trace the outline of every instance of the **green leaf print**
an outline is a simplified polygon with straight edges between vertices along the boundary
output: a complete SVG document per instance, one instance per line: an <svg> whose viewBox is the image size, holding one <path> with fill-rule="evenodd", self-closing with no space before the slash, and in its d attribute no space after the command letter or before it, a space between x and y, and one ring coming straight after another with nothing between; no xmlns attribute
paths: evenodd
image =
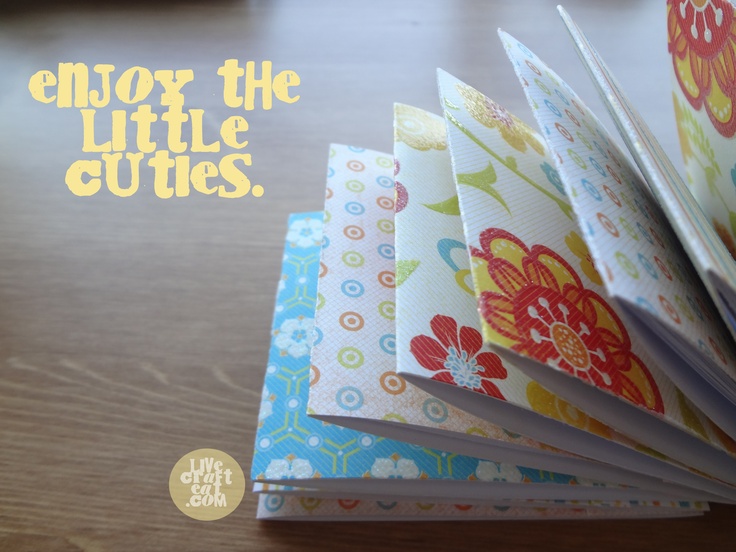
<svg viewBox="0 0 736 552"><path fill-rule="evenodd" d="M421 261L415 260L396 260L396 287L400 286L416 269L419 265Z"/></svg>
<svg viewBox="0 0 736 552"><path fill-rule="evenodd" d="M711 166L705 167L704 172L705 179L710 193L714 196L718 195L719 197L721 194L717 188L716 181L717 176L715 170ZM720 200L723 200L722 195Z"/></svg>
<svg viewBox="0 0 736 552"><path fill-rule="evenodd" d="M481 190L495 199L511 214L510 210L499 191L491 186L497 181L496 171L490 162L486 168L479 172L474 173L458 174L457 179L459 184L463 184Z"/></svg>
<svg viewBox="0 0 736 552"><path fill-rule="evenodd" d="M704 172L709 191L712 195L721 197L716 183L717 177L722 176L721 170L716 160L714 151L704 130L687 105L683 103L673 94L676 121L683 158L686 166L688 181L691 183L700 179L691 174L693 169L688 166L688 161L691 157Z"/></svg>
<svg viewBox="0 0 736 552"><path fill-rule="evenodd" d="M563 200L555 196L518 169L516 160L512 157L503 158L490 148L458 120L448 111L445 111L445 117L478 146L508 169L514 173L531 186L557 204L560 209L569 219L574 220L572 206Z"/></svg>
<svg viewBox="0 0 736 552"><path fill-rule="evenodd" d="M444 98L444 102L445 106L451 109L456 110L460 109L459 106L455 105L452 101L447 98Z"/></svg>
<svg viewBox="0 0 736 552"><path fill-rule="evenodd" d="M424 204L424 206L435 211L448 215L452 215L456 216L460 215L459 201L457 195L456 195L446 200L438 203L432 204Z"/></svg>

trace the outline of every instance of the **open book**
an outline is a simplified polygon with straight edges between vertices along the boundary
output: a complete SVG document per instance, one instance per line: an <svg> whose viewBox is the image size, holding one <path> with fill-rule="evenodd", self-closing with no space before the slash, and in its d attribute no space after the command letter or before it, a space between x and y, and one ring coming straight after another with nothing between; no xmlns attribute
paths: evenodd
<svg viewBox="0 0 736 552"><path fill-rule="evenodd" d="M541 129L538 134L491 99L443 71L437 72L442 117L406 105L395 105L394 155L346 146L331 146L325 211L292 216L287 237L252 471L260 497L259 516L280 519L338 519L644 517L696 515L707 509L706 501L736 502L736 351L732 310L736 267L723 241L722 211L705 212L679 177L592 47L562 8L561 12L582 59L599 87L639 168L632 163L578 96L545 63L512 36L499 33ZM716 20L699 19L686 8L669 7L674 69L682 68L680 34ZM696 103L676 99L678 120L706 127ZM707 186L728 194L710 171Z"/></svg>

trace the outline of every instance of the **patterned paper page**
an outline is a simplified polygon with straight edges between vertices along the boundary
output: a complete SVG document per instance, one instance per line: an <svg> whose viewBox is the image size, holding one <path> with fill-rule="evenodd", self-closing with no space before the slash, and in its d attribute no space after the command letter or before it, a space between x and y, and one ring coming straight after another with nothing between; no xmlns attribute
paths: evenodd
<svg viewBox="0 0 736 552"><path fill-rule="evenodd" d="M500 358L482 342L468 255L454 180L444 121L441 117L411 106L397 104L394 108L394 154L396 185L396 223L397 320L396 366L399 374L411 374L454 385L500 400L508 400L529 409L526 389L530 381L523 373L513 368L507 370ZM518 435L498 428L494 435ZM524 444L539 447L538 442L527 439ZM477 426L479 418L471 417Z"/></svg>
<svg viewBox="0 0 736 552"><path fill-rule="evenodd" d="M395 140L396 184L398 203L396 211L397 243L397 368L400 373L414 374L467 389L497 399L528 405L526 389L531 380L513 367L507 368L496 354L483 343L457 193L455 189L444 121L441 117L407 105L395 105Z"/></svg>
<svg viewBox="0 0 736 552"><path fill-rule="evenodd" d="M651 269L640 278L632 271L620 272L605 282L611 293L630 303L635 312L655 327L662 326L661 331L674 349L687 358L693 359L690 364L714 389L710 389L690 371L680 367L681 363L671 365L669 373L678 385L717 423L729 434L736 437L736 361L731 337L705 293L701 284L680 247L673 246L678 239L658 212L656 203L652 200L651 205L644 205L662 219L660 234L669 251L658 251L660 255L670 255L667 264L683 267L684 278L656 266L642 262L642 267ZM628 132L628 142L641 158L648 157L647 150L663 154L644 124L629 104L600 58L565 12L560 11L575 41L580 55L603 96L619 98L608 103L623 132ZM641 165L653 189L669 197L663 201L678 202L671 192L679 186L682 197L690 194L682 182L663 182L665 173L648 171L646 165ZM622 240L606 232L601 244L604 250L621 246ZM636 178L636 171L623 160L624 170L634 175L632 182L635 188L646 188L642 180ZM650 165L662 166L666 161L649 158ZM675 213L670 213L673 224L681 224ZM691 208L698 209L690 196ZM609 210L616 210L616 206L608 204ZM693 226L693 221L686 221L686 226ZM632 287L637 287L638 296L634 294ZM639 260L647 253L639 252Z"/></svg>
<svg viewBox="0 0 736 552"><path fill-rule="evenodd" d="M675 242L645 186L609 137L602 125L564 81L516 39L500 31L501 38L512 61L550 148L556 152L555 161L587 240L606 287L599 286L595 293L598 297L633 298L636 303L684 326L703 343L707 338L723 357L728 348L720 336L705 335L706 325L680 318L674 305L683 303L682 296L705 304L694 285L686 285L695 278L687 272L686 257L676 257ZM605 341L591 365L600 364L601 370L597 374L568 362L567 370L591 384L658 415L663 420L721 450L733 449L734 443L726 437L703 415L691 404L685 404L680 393L636 334L628 331L622 320L621 308L607 300L612 317L616 317L616 326L606 328L618 335L613 339L607 334L598 334ZM635 212L617 196L626 193L635 207ZM666 264L677 268L682 280L672 275Z"/></svg>
<svg viewBox="0 0 736 552"><path fill-rule="evenodd" d="M705 437L722 446L710 424L656 367L636 335L631 335L614 309L605 298L605 291L574 219L574 214L552 160L545 157L542 139L500 106L473 89L440 71L440 90L443 98L467 242L473 257L473 272L483 323L484 338L505 350L528 356L637 405L671 416L670 422L701 439ZM481 175L492 172L494 177L486 178L493 195L463 183L458 175ZM612 426L621 422L608 412L600 412L599 417L608 417ZM579 399L568 395L566 400Z"/></svg>
<svg viewBox="0 0 736 552"><path fill-rule="evenodd" d="M380 480L390 484L391 493L398 495L408 492L397 480L422 480L423 490L413 492L427 496L441 496L439 492L448 492L447 481L465 482L465 486L449 496L482 495L497 499L510 498L505 494L520 493L525 498L531 498L540 486L553 485L555 498L598 497L605 499L616 497L640 500L661 498L663 494L605 485L583 478L487 461L400 442L322 422L306 415L310 383L325 376L310 364L310 345L318 346L325 335L315 327L315 309L328 300L317 294L317 278L326 269L318 264L323 225L321 212L291 215L273 323L271 347L262 396L251 476L253 480L290 485L296 483L315 488L328 486L331 479L344 491L380 488ZM466 488L469 481L485 487L474 490ZM443 483L440 489L432 487L433 481ZM334 244L323 242L328 249Z"/></svg>
<svg viewBox="0 0 736 552"><path fill-rule="evenodd" d="M666 10L668 38L668 50L671 55L674 86L673 99L681 149L690 190L710 221L732 257L736 257L736 137L736 88L734 82L736 59L733 54L736 43L736 8L725 0L710 0L706 2L668 0ZM572 23L568 15L562 14L567 24Z"/></svg>
<svg viewBox="0 0 736 552"><path fill-rule="evenodd" d="M386 501L312 498L306 497L293 497L274 494L260 494L256 518L279 520L308 520L371 521L452 520L492 519L498 520L549 519L614 519L678 517L701 515L709 509L707 503L662 503L657 506L622 508L552 508L462 505L458 504L436 504L411 501Z"/></svg>

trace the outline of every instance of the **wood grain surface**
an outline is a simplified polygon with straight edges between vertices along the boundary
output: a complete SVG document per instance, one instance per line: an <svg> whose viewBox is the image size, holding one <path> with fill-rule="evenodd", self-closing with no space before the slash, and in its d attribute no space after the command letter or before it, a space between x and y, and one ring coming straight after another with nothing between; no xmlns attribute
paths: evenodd
<svg viewBox="0 0 736 552"><path fill-rule="evenodd" d="M736 542L736 508L717 505L704 518L673 521L382 523L264 523L254 520L256 500L249 492L234 514L215 522L197 522L179 513L168 493L168 476L177 459L194 448L217 448L235 457L248 475L287 214L321 208L329 142L345 143L391 152L392 103L398 101L439 112L434 71L439 66L487 93L529 123L532 116L495 33L499 26L522 40L558 70L604 121L608 120L551 1L444 2L334 1L245 1L108 4L2 4L0 22L0 551L248 550L733 550ZM82 155L80 111L36 103L27 91L31 74L69 61L114 64L117 68L194 69L186 101L205 110L208 133L233 113L247 116L253 165L248 176L266 189L262 198L225 199L200 195L163 200L156 197L149 182L125 200L103 190L88 198L74 196L63 182L67 166ZM628 0L613 2L574 0L565 4L607 61L672 156L680 162L671 102L663 2ZM272 61L276 70L294 69L301 77L298 103L248 112L225 108L216 69L229 58Z"/></svg>

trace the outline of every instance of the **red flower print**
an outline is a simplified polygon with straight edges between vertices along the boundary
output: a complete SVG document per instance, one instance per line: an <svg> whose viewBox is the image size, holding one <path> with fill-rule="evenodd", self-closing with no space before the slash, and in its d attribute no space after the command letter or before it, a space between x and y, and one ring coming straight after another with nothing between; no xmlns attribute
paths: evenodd
<svg viewBox="0 0 736 552"><path fill-rule="evenodd" d="M399 213L401 211L407 206L409 198L408 193L406 189L399 181L395 181L395 213Z"/></svg>
<svg viewBox="0 0 736 552"><path fill-rule="evenodd" d="M646 366L631 350L631 342L625 327L616 313L598 293L584 287L579 276L566 260L546 246L536 244L529 249L519 238L504 230L492 228L480 234L480 250L471 246L471 254L478 261L486 263L490 284L479 298L480 312L493 331L510 343L513 350L551 366L558 368L592 384L654 411L664 412L663 402L655 382Z"/></svg>
<svg viewBox="0 0 736 552"><path fill-rule="evenodd" d="M733 5L724 0L667 0L668 49L671 54L675 73L682 91L694 109L699 110L704 106L713 125L722 136L732 137L736 131L736 118L734 114L734 101L736 97L736 19Z"/></svg>
<svg viewBox="0 0 736 552"><path fill-rule="evenodd" d="M491 379L506 379L507 372L498 356L490 352L480 352L483 345L481 334L475 329L469 326L458 327L457 322L449 316L437 315L431 319L430 327L435 337L420 335L413 338L410 343L410 351L422 367L435 372L431 379L471 389L481 393L505 400L502 394Z"/></svg>

